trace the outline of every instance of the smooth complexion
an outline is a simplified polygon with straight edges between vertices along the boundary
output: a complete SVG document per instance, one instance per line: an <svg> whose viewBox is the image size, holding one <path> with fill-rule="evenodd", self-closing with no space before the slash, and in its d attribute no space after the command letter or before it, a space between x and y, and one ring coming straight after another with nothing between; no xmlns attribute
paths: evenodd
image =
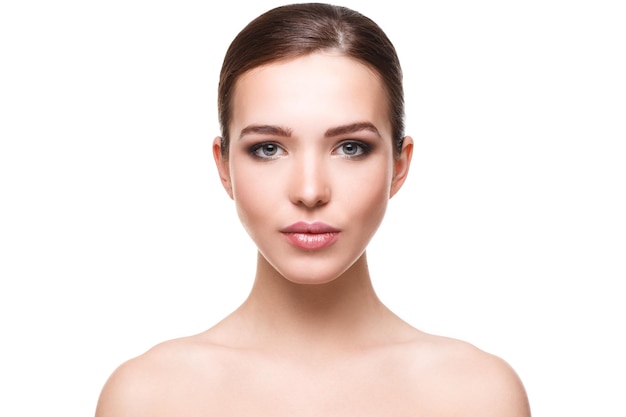
<svg viewBox="0 0 626 417"><path fill-rule="evenodd" d="M373 289L364 250L383 219L388 200L401 188L409 169L413 144L407 136L399 157L393 157L386 95L376 74L361 63L334 53L318 53L257 68L243 75L236 83L233 104L232 136L227 158L220 153L221 137L214 140L213 151L222 183L236 206L241 221L258 247L257 268L253 289L239 308L215 326L197 335L164 342L119 367L105 384L96 413L97 417L140 416L246 416L439 417L455 415L470 417L529 417L528 403L520 380L505 362L461 341L430 335L411 327L383 305Z"/></svg>
<svg viewBox="0 0 626 417"><path fill-rule="evenodd" d="M266 262L282 276L295 283L322 284L336 279L362 257L369 242L381 223L390 197L399 189L406 176L412 149L412 139L406 138L402 155L394 160L386 94L377 75L366 66L352 59L331 53L317 53L303 57L253 69L238 80L235 90L229 159L225 161L217 152L220 139L216 139L215 152L222 180L229 194L234 199L241 222L258 247L262 262Z"/></svg>

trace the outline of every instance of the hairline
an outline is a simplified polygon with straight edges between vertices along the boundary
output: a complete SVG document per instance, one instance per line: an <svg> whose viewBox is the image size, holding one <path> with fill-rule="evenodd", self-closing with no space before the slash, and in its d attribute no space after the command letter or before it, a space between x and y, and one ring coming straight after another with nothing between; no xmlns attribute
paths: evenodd
<svg viewBox="0 0 626 417"><path fill-rule="evenodd" d="M271 59L247 69L238 75L233 82L231 91L227 99L227 106L229 109L230 119L228 122L228 138L229 146L232 140L232 132L230 128L233 121L234 109L234 97L236 94L240 80L247 76L252 72L276 64L287 63L305 57L317 54L327 54L339 57L343 57L360 64L373 74L379 82L380 82L386 98L387 116L392 128L391 137L392 143L392 147L395 148L393 133L393 110L391 93L387 87L383 76L373 65L366 61L351 55L345 51L338 47L325 47L297 53ZM223 156L228 156L230 146L221 148Z"/></svg>

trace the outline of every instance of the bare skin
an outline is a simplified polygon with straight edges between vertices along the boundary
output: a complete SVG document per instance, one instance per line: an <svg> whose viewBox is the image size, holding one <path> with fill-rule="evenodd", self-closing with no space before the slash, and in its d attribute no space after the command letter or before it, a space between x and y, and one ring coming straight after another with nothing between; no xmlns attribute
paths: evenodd
<svg viewBox="0 0 626 417"><path fill-rule="evenodd" d="M520 379L506 362L467 343L421 332L397 317L378 298L372 285L364 249L382 221L388 200L400 189L407 175L413 148L412 138L406 137L400 157L393 157L390 128L386 115L386 97L378 77L362 64L334 54L315 54L253 70L237 82L232 126L233 140L228 158L220 153L220 138L215 139L213 152L224 188L236 204L242 222L259 249L255 282L247 299L236 311L204 333L166 342L121 365L105 384L96 410L97 417L321 416L328 417L409 416L530 417L528 401ZM304 248L285 236L284 225L321 220L336 229L336 240L321 248Z"/></svg>
<svg viewBox="0 0 626 417"><path fill-rule="evenodd" d="M276 306L275 314L257 314L265 298L281 299L258 283L247 301L235 312L213 328L198 335L163 343L118 368L105 385L96 413L97 417L118 416L274 416L482 416L529 416L530 412L524 388L513 370L502 360L461 341L430 335L412 328L388 310L376 297L368 281L361 278L367 262L363 256L341 280L320 286L314 295L308 291L290 299L299 301L295 304ZM272 283L272 290L294 294L302 290L278 276Z"/></svg>

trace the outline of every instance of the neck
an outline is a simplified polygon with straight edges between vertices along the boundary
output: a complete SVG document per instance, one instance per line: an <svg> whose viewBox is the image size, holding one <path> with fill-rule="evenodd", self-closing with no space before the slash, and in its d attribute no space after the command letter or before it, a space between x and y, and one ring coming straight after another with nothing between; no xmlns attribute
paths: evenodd
<svg viewBox="0 0 626 417"><path fill-rule="evenodd" d="M296 284L282 276L260 255L258 256L257 271L254 285L249 297L236 313L240 318L251 324L256 341L259 345L285 348L296 345L307 346L319 349L326 345L335 347L343 345L347 348L353 348L358 345L374 344L389 331L387 327L391 314L378 298L372 286L365 254L363 254L346 272L329 283L321 284Z"/></svg>

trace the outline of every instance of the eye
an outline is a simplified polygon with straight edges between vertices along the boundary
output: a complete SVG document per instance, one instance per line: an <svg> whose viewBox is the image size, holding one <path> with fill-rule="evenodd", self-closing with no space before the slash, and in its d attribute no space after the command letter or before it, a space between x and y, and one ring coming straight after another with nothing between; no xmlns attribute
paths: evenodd
<svg viewBox="0 0 626 417"><path fill-rule="evenodd" d="M249 151L251 155L259 159L274 159L282 155L284 151L278 144L271 142L264 142L252 146Z"/></svg>
<svg viewBox="0 0 626 417"><path fill-rule="evenodd" d="M338 145L335 149L336 154L345 157L349 158L360 157L365 155L370 152L371 148L370 146L364 143L357 141L345 141Z"/></svg>

